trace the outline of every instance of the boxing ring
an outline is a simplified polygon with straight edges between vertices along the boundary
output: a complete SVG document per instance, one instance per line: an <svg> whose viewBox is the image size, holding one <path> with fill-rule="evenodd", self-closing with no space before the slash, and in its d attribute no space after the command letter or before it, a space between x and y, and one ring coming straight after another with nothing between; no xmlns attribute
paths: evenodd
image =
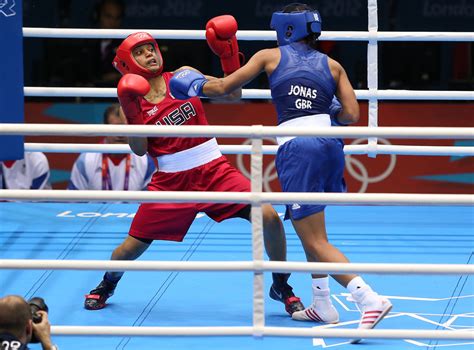
<svg viewBox="0 0 474 350"><path fill-rule="evenodd" d="M252 193L134 192L0 190L1 219L0 254L0 293L44 297L49 305L53 339L63 350L88 347L100 349L187 349L191 347L209 349L351 348L349 338L366 338L361 348L406 349L426 348L469 349L474 343L474 308L473 256L474 199L472 195L355 193L262 193L262 156L276 152L276 146L263 146L262 138L287 135L368 138L368 144L345 146L345 154L393 154L474 156L474 147L463 147L379 145L377 138L474 139L474 128L386 128L377 126L378 100L396 99L425 100L474 100L474 94L469 91L413 91L379 90L377 86L377 43L384 40L473 41L473 33L402 33L377 31L377 1L369 0L369 32L324 32L321 40L351 40L368 41L368 90L356 90L357 98L369 100L369 121L367 127L336 128L307 130L258 126L169 126L0 124L0 135L147 136L169 135L186 137L198 135L252 138L251 146L221 146L224 153L251 153ZM292 271L291 284L307 306L311 301L309 272L358 272L382 294L388 295L395 307L375 330L356 331L360 313L340 286L331 281L332 298L341 314L341 322L335 326L296 322L287 316L281 304L268 299L269 271ZM111 252L124 238L139 202L236 202L252 204L252 225L237 218L218 224L199 213L183 243L156 241L138 262L108 261ZM288 262L265 261L263 249L261 203L273 203L281 215L284 210L282 203L304 203L335 204L327 209L327 223L330 240L349 257L353 264L306 263L302 248L291 224L285 222L288 244ZM100 281L103 270L128 270L105 310L89 311L83 309L83 296ZM24 28L24 37L96 38L123 38L132 30L104 30ZM116 89L25 87L25 96L63 96L116 97ZM51 152L122 152L131 150L118 145L27 144L25 150ZM204 31L185 31L149 30L158 39L204 39ZM238 31L238 40L275 40L275 33L268 31ZM270 98L269 90L243 90L244 98Z"/></svg>

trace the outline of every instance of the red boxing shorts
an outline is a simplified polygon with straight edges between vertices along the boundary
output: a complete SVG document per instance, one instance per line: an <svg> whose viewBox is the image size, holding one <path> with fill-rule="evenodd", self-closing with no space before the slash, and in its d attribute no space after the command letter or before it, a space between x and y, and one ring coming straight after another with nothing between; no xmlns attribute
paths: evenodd
<svg viewBox="0 0 474 350"><path fill-rule="evenodd" d="M234 216L249 204L221 203L142 203L139 208L131 225L129 234L133 237L156 240L182 241L188 231L198 212L204 212L215 221L219 222ZM226 157L222 156L206 164L184 171L172 173L159 172L155 173L148 187L148 191L205 191L228 192L250 192L250 181L229 163Z"/></svg>

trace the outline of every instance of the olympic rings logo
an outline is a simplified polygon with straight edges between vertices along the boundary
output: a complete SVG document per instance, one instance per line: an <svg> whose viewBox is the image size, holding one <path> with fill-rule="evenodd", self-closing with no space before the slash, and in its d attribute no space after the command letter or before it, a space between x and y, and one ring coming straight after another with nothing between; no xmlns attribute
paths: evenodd
<svg viewBox="0 0 474 350"><path fill-rule="evenodd" d="M361 183L358 193L365 193L369 185L369 184L383 181L391 175L396 165L396 155L391 154L390 157L388 166L383 172L377 175L370 176L369 171L362 161L359 160L350 155L345 155L345 165L347 170L351 177L352 177ZM262 185L265 192L272 192L271 183L278 178L274 161L273 161L263 167L262 179L263 183ZM251 179L251 174L244 161L244 154L238 154L236 158L237 167L247 178ZM367 142L367 139L356 139L350 144L355 145ZM382 138L378 138L378 143L388 145L392 144L387 140ZM253 142L251 139L247 139L241 145L249 145ZM272 138L264 138L264 140L276 144L275 140Z"/></svg>
<svg viewBox="0 0 474 350"><path fill-rule="evenodd" d="M369 176L369 172L365 165L359 160L355 158L350 155L345 155L345 165L348 172L352 177L361 183L361 187L359 188L358 193L365 193L370 183L375 183L380 182L388 178L393 171L395 167L396 163L396 155L391 154L388 166L385 171L378 175L374 176ZM376 142L383 144L388 145L392 144L387 140L382 138L378 138ZM356 139L350 144L354 145L362 143L367 141L367 139Z"/></svg>
<svg viewBox="0 0 474 350"><path fill-rule="evenodd" d="M271 183L278 178L276 170L275 162L273 161L268 164L263 166L262 183L263 191L268 192L272 192ZM236 161L238 169L248 178L250 179L251 177L250 169L247 168L244 162L244 155L239 153L236 157ZM241 145L249 145L252 143L252 139L246 139ZM276 145L276 141L272 138L263 138L263 140L268 141Z"/></svg>

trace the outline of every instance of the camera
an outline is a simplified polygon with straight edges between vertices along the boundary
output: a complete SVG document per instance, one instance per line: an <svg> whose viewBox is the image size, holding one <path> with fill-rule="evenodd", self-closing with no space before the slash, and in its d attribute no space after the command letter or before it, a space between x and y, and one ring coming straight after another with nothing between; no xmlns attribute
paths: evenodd
<svg viewBox="0 0 474 350"><path fill-rule="evenodd" d="M48 312L49 310L43 298L39 297L32 297L28 302L31 311L33 324L34 323L40 323L42 320L42 316L37 312L39 311L43 311ZM33 333L32 338L30 342L31 343L38 343L39 341L36 336L34 332Z"/></svg>

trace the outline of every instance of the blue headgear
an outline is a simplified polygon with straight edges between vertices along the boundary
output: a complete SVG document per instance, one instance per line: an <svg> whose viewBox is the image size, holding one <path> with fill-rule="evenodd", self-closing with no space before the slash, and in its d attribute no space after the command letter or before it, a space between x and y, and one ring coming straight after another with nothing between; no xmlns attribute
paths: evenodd
<svg viewBox="0 0 474 350"><path fill-rule="evenodd" d="M321 33L321 17L318 11L307 11L298 12L284 13L280 11L273 13L270 26L273 29L277 32L277 36L278 44L281 46L300 40L312 33Z"/></svg>

